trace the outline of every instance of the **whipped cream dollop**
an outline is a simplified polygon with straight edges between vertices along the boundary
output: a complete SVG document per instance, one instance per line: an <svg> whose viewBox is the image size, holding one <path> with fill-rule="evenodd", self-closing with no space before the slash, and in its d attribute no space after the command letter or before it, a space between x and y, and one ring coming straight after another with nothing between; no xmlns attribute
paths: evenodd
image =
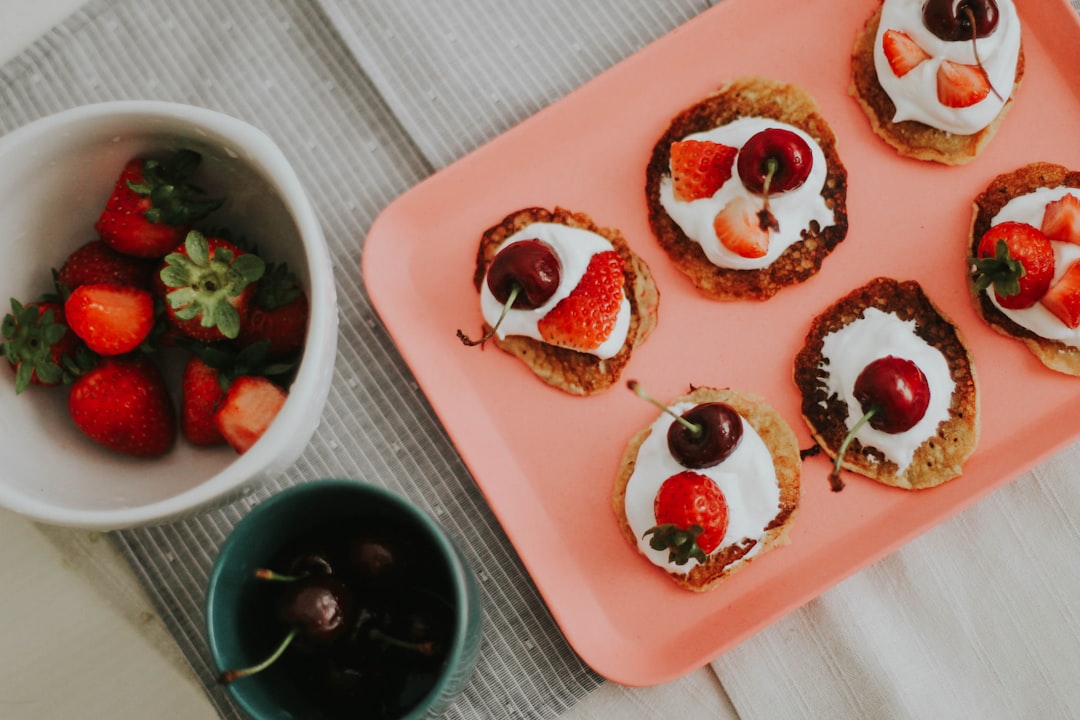
<svg viewBox="0 0 1080 720"><path fill-rule="evenodd" d="M742 438L735 450L720 463L712 467L692 470L713 480L723 493L729 512L729 522L724 538L712 555L746 538L760 540L780 509L780 490L771 454L764 442L751 425L742 417ZM644 533L657 524L654 509L655 498L664 480L687 469L673 458L667 444L667 431L674 418L663 413L650 427L651 432L639 448L635 466L626 488L625 507L627 521L636 538L639 550L654 564L673 574L685 574L700 563L695 557L681 565L668 561L668 550L657 551L651 548ZM679 415L694 407L697 403L685 402L670 406L671 411ZM743 562L757 554L762 546L759 541L738 562Z"/></svg>
<svg viewBox="0 0 1080 720"><path fill-rule="evenodd" d="M1013 90L1021 43L1021 26L1013 0L997 0L999 15L995 30L984 38L979 38L975 47L970 40L945 41L933 34L923 22L922 9L925 0L884 0L874 48L874 62L879 82L896 107L893 122L913 120L947 132L962 135L974 134L991 124L1000 112ZM937 92L937 71L945 60L976 66L975 48L992 86L1001 96L991 92L981 101L965 108L950 108L939 102ZM897 77L890 67L883 50L883 35L888 30L902 31L931 56L901 77Z"/></svg>
<svg viewBox="0 0 1080 720"><path fill-rule="evenodd" d="M1070 346L1080 348L1080 328L1070 328L1042 304L1037 302L1029 308L1015 309L1004 308L998 303L994 291L988 290L987 295L999 310L1016 323L1045 338L1059 341ZM1039 188L1032 192L1012 198L991 221L991 227L1007 221L1026 223L1040 229L1047 204L1069 194L1080 198L1080 189L1064 187ZM1054 251L1055 265L1052 287L1073 263L1080 260L1080 246L1068 242L1050 241Z"/></svg>
<svg viewBox="0 0 1080 720"><path fill-rule="evenodd" d="M739 179L737 169L738 157L734 161L732 175L712 197L686 201L676 199L670 174L661 179L659 190L661 204L687 237L700 245L709 261L720 267L735 269L758 269L767 267L789 247L802 239L802 233L815 220L822 229L835 223L834 213L827 206L821 194L828 174L826 159L817 141L800 129L773 119L758 117L742 117L728 124L703 132L692 134L682 139L714 142L740 149L752 135L769 128L782 128L796 133L806 141L812 152L811 171L804 183L795 189L769 196L769 208L778 221L779 231L770 231L767 254L758 258L742 257L721 244L714 229L714 221L718 213L736 196L748 198L756 206L761 205L762 197L748 190Z"/></svg>
<svg viewBox="0 0 1080 720"><path fill-rule="evenodd" d="M866 366L878 359L889 355L908 360L917 365L925 376L930 390L930 401L923 418L907 431L888 434L865 423L854 435L862 445L875 447L898 466L898 472L903 472L911 463L916 450L927 440L935 436L940 423L947 420L955 384L951 377L948 363L943 354L916 334L914 320L902 320L895 315L875 308L867 308L862 317L823 337L822 355L827 361L821 368L828 394L834 394L847 405L846 427L850 430L865 413L854 395L854 386L857 378Z"/></svg>
<svg viewBox="0 0 1080 720"><path fill-rule="evenodd" d="M534 309L510 309L495 332L500 339L511 335L526 336L543 342L538 326L539 321L559 302L570 294L580 282L592 257L597 253L614 250L613 245L604 237L594 232L557 223L533 223L507 238L498 249L499 253L512 243L529 239L538 240L550 246L561 263L560 281L556 290L546 303ZM624 292L615 326L607 338L598 348L586 352L602 359L610 358L619 352L625 342L631 319L630 303ZM485 278L480 291L481 312L488 325L496 326L504 306L491 293Z"/></svg>

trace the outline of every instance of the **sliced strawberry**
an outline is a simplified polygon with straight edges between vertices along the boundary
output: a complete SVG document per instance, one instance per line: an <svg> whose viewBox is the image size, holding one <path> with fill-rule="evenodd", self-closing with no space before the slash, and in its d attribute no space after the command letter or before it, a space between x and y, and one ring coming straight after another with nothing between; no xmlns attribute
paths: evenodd
<svg viewBox="0 0 1080 720"><path fill-rule="evenodd" d="M68 256L55 277L67 292L82 285L108 283L142 288L147 290L151 288L155 265L153 261L117 252L102 240L95 240L81 246Z"/></svg>
<svg viewBox="0 0 1080 720"><path fill-rule="evenodd" d="M767 254L769 242L769 230L762 227L762 222L759 214L760 210L750 199L743 196L736 196L724 206L714 219L713 227L721 244L731 251L742 257L749 258L759 258Z"/></svg>
<svg viewBox="0 0 1080 720"><path fill-rule="evenodd" d="M991 86L984 70L977 65L963 64L945 60L939 67L937 74L937 93L939 101L946 107L955 108L964 108L975 104L986 98L991 91Z"/></svg>
<svg viewBox="0 0 1080 720"><path fill-rule="evenodd" d="M226 394L219 372L196 355L192 355L185 366L182 379L181 410L180 417L182 434L190 443L201 446L209 446L223 444L225 440L216 423L214 417Z"/></svg>
<svg viewBox="0 0 1080 720"><path fill-rule="evenodd" d="M247 315L249 303L257 282L265 272L265 264L258 256L245 252L231 242L218 238L207 238L197 231L191 231L180 246L166 256L160 274L160 280L164 287L166 312L175 326L190 337L205 342L236 338Z"/></svg>
<svg viewBox="0 0 1080 720"><path fill-rule="evenodd" d="M571 293L560 301L537 323L542 339L547 343L579 351L595 350L609 337L615 326L624 293L624 280L622 259L614 250L594 254L581 280Z"/></svg>
<svg viewBox="0 0 1080 720"><path fill-rule="evenodd" d="M1065 194L1060 199L1049 202L1046 206L1040 229L1050 240L1068 242L1080 245L1080 197L1073 194Z"/></svg>
<svg viewBox="0 0 1080 720"><path fill-rule="evenodd" d="M1066 325L1071 328L1080 327L1080 261L1074 261L1057 282L1052 285L1042 297L1040 302Z"/></svg>
<svg viewBox="0 0 1080 720"><path fill-rule="evenodd" d="M163 160L136 158L126 164L95 226L102 239L118 252L139 257L160 258L181 242L193 223L203 218L222 204L223 199L206 199L202 190L187 181L201 163L201 156L194 151L180 150Z"/></svg>
<svg viewBox="0 0 1080 720"><path fill-rule="evenodd" d="M733 147L708 141L687 140L674 142L671 146L671 158L670 163L674 195L677 200L688 201L711 197L731 177L733 164L739 149Z"/></svg>
<svg viewBox="0 0 1080 720"><path fill-rule="evenodd" d="M883 34L883 49L885 57L894 74L898 77L902 77L931 56L908 35L904 32L890 29Z"/></svg>
<svg viewBox="0 0 1080 720"><path fill-rule="evenodd" d="M172 402L163 379L156 366L146 359L132 360L106 357L101 364L82 375L72 384L68 401L69 413L80 430L94 441L114 451L136 456L151 457L163 455L175 444L176 429Z"/></svg>
<svg viewBox="0 0 1080 720"><path fill-rule="evenodd" d="M92 351L105 356L124 354L137 348L148 336L154 325L154 308L153 297L148 290L104 283L78 286L71 294L65 303L64 310L67 321L73 332L81 338Z"/></svg>
<svg viewBox="0 0 1080 720"><path fill-rule="evenodd" d="M978 293L993 286L996 299L1002 307L1013 309L1030 307L1039 301L1051 283L1054 273L1054 253L1050 241L1041 231L1026 223L1007 221L991 227L980 239L977 249L977 257L971 259L973 266L973 286Z"/></svg>
<svg viewBox="0 0 1080 720"><path fill-rule="evenodd" d="M20 393L32 384L51 386L71 381L70 367L78 362L79 340L66 324L62 306L55 302L33 302L23 305L12 297L11 302L12 311L5 316L0 327L2 334L0 348L15 372L15 393Z"/></svg>
<svg viewBox="0 0 1080 720"><path fill-rule="evenodd" d="M268 341L268 357L278 359L296 356L302 349L306 335L309 306L308 300L295 275L289 271L286 265L269 263L263 277L258 283L246 320L242 326L237 340L243 347L262 340Z"/></svg>
<svg viewBox="0 0 1080 720"><path fill-rule="evenodd" d="M651 535L650 546L657 550L669 550L669 561L681 565L686 564L691 557L703 562L722 542L727 529L729 516L727 503L718 485L710 477L687 469L666 479L661 486L654 501L654 514L657 525L647 531L644 535Z"/></svg>
<svg viewBox="0 0 1080 720"><path fill-rule="evenodd" d="M229 444L239 453L244 453L259 439L270 426L287 399L286 392L269 380L262 377L245 375L233 379L225 398L214 417L218 428Z"/></svg>

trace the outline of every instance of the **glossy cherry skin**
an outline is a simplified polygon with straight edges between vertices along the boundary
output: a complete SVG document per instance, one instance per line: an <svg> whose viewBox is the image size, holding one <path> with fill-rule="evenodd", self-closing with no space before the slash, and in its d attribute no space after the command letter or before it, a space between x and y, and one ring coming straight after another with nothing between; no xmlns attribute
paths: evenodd
<svg viewBox="0 0 1080 720"><path fill-rule="evenodd" d="M668 448L675 460L688 469L700 469L714 466L730 456L742 438L742 421L738 413L729 405L719 402L710 402L698 405L682 414L682 418L701 430L696 433L677 420L672 422L667 433Z"/></svg>
<svg viewBox="0 0 1080 720"><path fill-rule="evenodd" d="M871 426L883 432L894 434L909 430L924 416L930 401L930 389L924 374L916 364L909 360L889 355L878 359L866 366L856 379L853 394L865 413L876 407L876 413L867 421Z"/></svg>
<svg viewBox="0 0 1080 720"><path fill-rule="evenodd" d="M292 547L274 565L281 568L281 574L296 577L324 574L328 575L336 573L337 559L327 546L321 543L311 543Z"/></svg>
<svg viewBox="0 0 1080 720"><path fill-rule="evenodd" d="M810 173L812 165L812 152L808 143L798 134L782 128L769 128L752 135L740 149L737 160L737 169L740 180L747 189L761 195L765 190L765 180L769 173L770 159L776 163L768 188L769 194L777 194L795 189L805 182Z"/></svg>
<svg viewBox="0 0 1080 720"><path fill-rule="evenodd" d="M969 41L975 38L982 38L991 34L998 24L999 10L994 0L927 0L924 4L922 10L924 25L937 37L945 41Z"/></svg>
<svg viewBox="0 0 1080 720"><path fill-rule="evenodd" d="M487 274L487 284L495 299L505 305L514 287L521 288L512 306L518 309L534 309L544 304L554 293L559 285L561 270L561 263L552 248L539 240L527 239L512 243L500 251L492 261Z"/></svg>
<svg viewBox="0 0 1080 720"><path fill-rule="evenodd" d="M277 609L278 620L297 631L295 642L298 646L311 650L329 647L345 637L354 623L355 615L354 599L348 587L334 576L325 574L313 574L283 584L281 597Z"/></svg>

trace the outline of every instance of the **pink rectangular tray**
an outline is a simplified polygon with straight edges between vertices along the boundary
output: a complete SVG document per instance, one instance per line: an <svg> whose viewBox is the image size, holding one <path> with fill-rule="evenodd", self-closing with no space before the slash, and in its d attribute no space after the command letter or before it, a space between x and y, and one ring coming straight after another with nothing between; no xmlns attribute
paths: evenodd
<svg viewBox="0 0 1080 720"><path fill-rule="evenodd" d="M902 159L872 134L862 112L847 94L850 50L856 31L877 6L877 0L725 0L396 200L377 218L364 247L363 275L375 306L572 646L595 671L621 684L648 685L669 681L697 667L1048 457L1080 433L1080 380L1047 370L1018 343L993 333L979 321L966 294L965 254L972 199L995 175L1038 159L1080 168L1080 22L1065 0L1020 0L1027 74L998 136L978 160L960 169ZM811 446L790 372L811 318L838 296L878 275L917 280L966 336L975 358L982 391L982 435L962 478L932 490L912 494L849 475L844 492L830 493L824 456L805 461L801 507L790 545L764 556L712 592L700 595L679 589L624 541L609 504L613 478L627 438L654 418L655 409L619 387L594 398L572 397L540 383L520 362L494 348L464 348L454 335L458 327L474 334L482 323L472 277L479 234L514 210L535 205L585 211L601 225L617 226L650 266L661 292L659 327L632 359L624 379L637 378L659 398L675 396L692 384L734 387L764 395L794 427L804 448ZM644 200L644 169L652 147L673 115L730 78L753 73L798 83L810 91L837 135L839 150L849 172L849 234L816 277L763 303L717 303L702 298L670 264L649 231Z"/></svg>

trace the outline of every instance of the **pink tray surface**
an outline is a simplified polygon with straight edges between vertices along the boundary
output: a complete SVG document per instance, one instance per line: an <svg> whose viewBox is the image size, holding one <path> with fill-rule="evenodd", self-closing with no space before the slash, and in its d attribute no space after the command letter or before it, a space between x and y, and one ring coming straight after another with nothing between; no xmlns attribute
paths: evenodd
<svg viewBox="0 0 1080 720"><path fill-rule="evenodd" d="M902 159L872 134L861 110L848 94L850 49L857 30L877 6L877 0L725 0L395 200L377 219L363 248L363 277L377 310L573 648L601 675L627 685L655 685L689 672L1020 474L1069 443L1080 432L1080 380L1047 370L1017 342L994 334L977 318L965 288L965 253L973 198L995 175L1041 159L1080 169L1080 22L1065 0L1020 0L1027 74L997 138L975 162L956 168ZM620 387L593 398L571 397L536 380L522 364L495 348L464 348L454 335L458 327L475 334L482 322L472 277L479 234L514 210L533 205L585 211L601 225L617 226L651 267L661 292L659 327L634 356L623 379L637 378L658 398L674 397L692 384L734 387L762 395L789 421L805 449L812 445L791 377L792 364L812 317L836 298L877 275L916 280L963 332L975 357L982 395L981 440L962 477L933 490L907 493L849 474L844 492L830 493L824 455L804 462L801 508L788 546L767 554L709 594L680 590L624 542L609 503L612 483L627 438L655 418L655 409ZM651 150L673 115L733 77L755 74L801 84L814 96L832 127L849 174L849 234L815 277L763 303L718 303L702 298L670 264L649 231L644 198L644 169Z"/></svg>

